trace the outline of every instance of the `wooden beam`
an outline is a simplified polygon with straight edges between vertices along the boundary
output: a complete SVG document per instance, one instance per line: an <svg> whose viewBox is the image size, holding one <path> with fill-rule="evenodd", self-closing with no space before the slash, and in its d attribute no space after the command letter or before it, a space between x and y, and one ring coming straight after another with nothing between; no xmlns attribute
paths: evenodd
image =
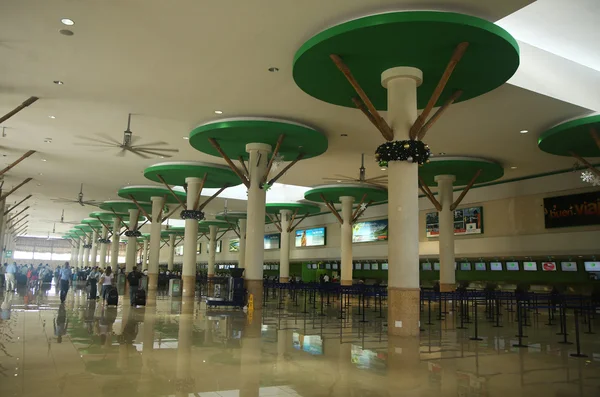
<svg viewBox="0 0 600 397"><path fill-rule="evenodd" d="M0 172L0 176L4 175L7 172L18 164L25 159L29 157L37 151L34 150L30 150L24 154L23 155L1 171Z"/></svg>
<svg viewBox="0 0 600 397"><path fill-rule="evenodd" d="M427 197L432 203L437 210L438 212L442 210L442 206L441 204L435 197L427 185L420 176L418 176L419 184L420 188Z"/></svg>
<svg viewBox="0 0 600 397"><path fill-rule="evenodd" d="M353 213L351 218L353 219L355 218L357 213L360 211L360 207L364 202L367 196L367 193L365 193L362 198L359 204Z"/></svg>
<svg viewBox="0 0 600 397"><path fill-rule="evenodd" d="M245 178L249 178L249 171L242 156L239 156L238 158L238 162L239 161L245 176L247 177Z"/></svg>
<svg viewBox="0 0 600 397"><path fill-rule="evenodd" d="M171 185L167 184L163 177L159 174L157 174L157 178L164 184L172 195L177 201L184 209L187 209L186 204L178 197L170 186ZM187 194L187 189L186 192Z"/></svg>
<svg viewBox="0 0 600 397"><path fill-rule="evenodd" d="M420 115L418 116L410 130L409 134L410 138L414 140L417 136L429 114L437 102L444 89L456 66L464 54L469 44L468 42L463 42L458 44L454 51L448 64L429 100L426 106Z"/></svg>
<svg viewBox="0 0 600 397"><path fill-rule="evenodd" d="M435 123L442 115L452 103L458 99L463 92L462 90L458 90L453 93L451 97L447 99L444 103L433 115L424 125L418 133L417 136L417 140L422 140L427 132Z"/></svg>
<svg viewBox="0 0 600 397"><path fill-rule="evenodd" d="M291 225L288 229L289 233L290 232L294 231L299 224L308 216L308 212L304 214L296 224L292 225L291 221L290 224Z"/></svg>
<svg viewBox="0 0 600 397"><path fill-rule="evenodd" d="M183 240L184 242L184 238L182 236L177 243L175 243L174 247L177 247Z"/></svg>
<svg viewBox="0 0 600 397"><path fill-rule="evenodd" d="M18 220L14 222L12 226L13 228L18 224L29 216L29 214L25 214L23 217Z"/></svg>
<svg viewBox="0 0 600 397"><path fill-rule="evenodd" d="M216 192L203 203L199 206L198 210L202 211L209 203L227 188L230 186L227 184L226 184Z"/></svg>
<svg viewBox="0 0 600 397"><path fill-rule="evenodd" d="M339 213L335 208L333 204L327 201L323 194L320 194L320 198L322 199L325 204L336 218L337 218L341 225L342 223L343 225L343 220L339 214Z"/></svg>
<svg viewBox="0 0 600 397"><path fill-rule="evenodd" d="M172 215L180 208L181 208L181 204L180 204L176 207L163 218L162 217L161 223L163 223L165 221Z"/></svg>
<svg viewBox="0 0 600 397"><path fill-rule="evenodd" d="M229 231L231 230L229 228L227 229L226 230L222 232L220 236L216 237L216 241L217 241L221 240L224 235Z"/></svg>
<svg viewBox="0 0 600 397"><path fill-rule="evenodd" d="M292 216L289 223L290 227L288 227L288 231L288 232L292 230L289 229L290 228L294 221L298 213L299 209L300 208L296 208L296 209L292 215Z"/></svg>
<svg viewBox="0 0 600 397"><path fill-rule="evenodd" d="M113 213L119 220L121 224L121 226L126 228L127 230L128 228L124 221L123 222L123 218L117 214L113 208L111 206L111 210ZM115 232L114 230L113 233Z"/></svg>
<svg viewBox="0 0 600 397"><path fill-rule="evenodd" d="M198 210L199 206L200 197L208 176L208 173L205 173L201 181L198 191L198 193L194 202L193 210Z"/></svg>
<svg viewBox="0 0 600 397"><path fill-rule="evenodd" d="M14 205L4 212L4 216L5 216L11 211L17 207L25 201L32 197L32 194L30 194L19 202Z"/></svg>
<svg viewBox="0 0 600 397"><path fill-rule="evenodd" d="M373 200L370 200L367 204L364 210L362 210L356 214L356 216L352 218L352 224L354 224L358 219L366 210L373 202Z"/></svg>
<svg viewBox="0 0 600 397"><path fill-rule="evenodd" d="M590 127L590 134L592 138L595 142L599 150L600 150L600 138L595 128L594 127Z"/></svg>
<svg viewBox="0 0 600 397"><path fill-rule="evenodd" d="M7 221L8 222L12 221L14 219L20 215L25 211L31 207L29 206L27 206L16 214L9 218Z"/></svg>
<svg viewBox="0 0 600 397"><path fill-rule="evenodd" d="M208 138L208 140L211 144L223 158L232 170L240 179L244 185L248 188L250 187L249 183L249 179L245 177L243 173L239 169L232 161L224 152L218 143L214 138Z"/></svg>
<svg viewBox="0 0 600 397"><path fill-rule="evenodd" d="M276 145L272 153L268 163L267 166L263 179L261 183L262 184L266 183L267 179L273 164L275 158L279 152L282 143L286 135L282 134L278 137L276 144Z"/></svg>
<svg viewBox="0 0 600 397"><path fill-rule="evenodd" d="M378 126L378 128L386 140L390 141L393 140L393 132L385 120L381 117L376 109L358 82L352 74L350 70L341 58L341 57L335 54L331 54L330 57L336 66L344 75L361 99L375 120Z"/></svg>
<svg viewBox="0 0 600 397"><path fill-rule="evenodd" d="M32 180L32 178L27 178L22 182L7 193L4 194L0 197L0 201L5 200L9 195L13 193L21 187Z"/></svg>
<svg viewBox="0 0 600 397"><path fill-rule="evenodd" d="M568 152L579 161L584 164L587 168L597 176L600 177L600 170L599 170L596 168L590 163L582 157L577 154L576 153L571 151L572 152Z"/></svg>
<svg viewBox="0 0 600 397"><path fill-rule="evenodd" d="M359 98L353 96L352 100L355 105L381 133L383 134L385 133L381 130L376 118L371 114L364 104Z"/></svg>
<svg viewBox="0 0 600 397"><path fill-rule="evenodd" d="M2 123L10 118L25 108L36 102L39 98L34 96L31 96L20 105L8 113L1 117L0 118L0 123Z"/></svg>
<svg viewBox="0 0 600 397"><path fill-rule="evenodd" d="M278 230L281 234L282 231L282 228L280 224L278 224L276 219L273 218L272 214L266 213L268 214L266 214Z"/></svg>
<svg viewBox="0 0 600 397"><path fill-rule="evenodd" d="M272 185L282 176L294 165L306 155L303 153L299 153L297 157L280 172L267 183L270 185Z"/></svg>
<svg viewBox="0 0 600 397"><path fill-rule="evenodd" d="M130 194L129 196L130 198L138 208L139 209L138 216L138 220L139 218L139 212L141 212L146 218L151 220L152 219L150 216L142 207L134 197L134 196ZM137 223L137 218L136 221Z"/></svg>
<svg viewBox="0 0 600 397"><path fill-rule="evenodd" d="M453 211L455 210L470 189L472 187L476 180L478 178L482 171L482 169L479 169L475 174L469 183L461 193L457 199L451 206L450 210Z"/></svg>

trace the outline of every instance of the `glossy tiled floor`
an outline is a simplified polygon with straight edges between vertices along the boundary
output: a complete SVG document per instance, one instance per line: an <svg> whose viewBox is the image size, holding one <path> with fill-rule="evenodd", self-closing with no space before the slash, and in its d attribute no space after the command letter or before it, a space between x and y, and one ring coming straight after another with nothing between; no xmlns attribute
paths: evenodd
<svg viewBox="0 0 600 397"><path fill-rule="evenodd" d="M283 310L270 302L261 319L257 311L250 317L238 312L208 312L203 304L165 298L150 299L147 308L132 308L127 304L108 309L87 300L81 291L70 292L66 304L61 306L53 287L46 291L3 295L0 325L0 396L87 396L199 396L203 397L256 396L508 396L600 396L600 341L596 335L582 335L583 351L589 358L571 358L574 345L559 345L558 327L547 327L543 315L526 330L529 349L514 348L516 328L513 317L506 315L503 328L493 328L481 315L480 328L481 341L470 341L474 329L456 330L449 320L426 327L420 340L388 339L383 322L372 309L367 309L367 322L361 323L358 314L339 321L335 303L322 317L319 309L288 306Z"/></svg>

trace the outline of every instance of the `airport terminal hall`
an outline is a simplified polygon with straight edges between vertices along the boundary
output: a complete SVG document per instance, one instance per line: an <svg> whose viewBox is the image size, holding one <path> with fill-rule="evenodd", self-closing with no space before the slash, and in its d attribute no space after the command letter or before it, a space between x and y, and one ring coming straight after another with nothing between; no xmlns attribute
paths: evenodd
<svg viewBox="0 0 600 397"><path fill-rule="evenodd" d="M0 397L600 397L600 93L600 0L561 0L0 0Z"/></svg>

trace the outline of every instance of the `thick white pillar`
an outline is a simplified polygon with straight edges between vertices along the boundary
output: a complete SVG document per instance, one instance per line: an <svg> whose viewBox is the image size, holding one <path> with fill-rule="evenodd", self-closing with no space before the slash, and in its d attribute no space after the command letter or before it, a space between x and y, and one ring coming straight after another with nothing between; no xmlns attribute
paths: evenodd
<svg viewBox="0 0 600 397"><path fill-rule="evenodd" d="M438 196L442 209L439 213L439 244L440 266L440 291L445 292L454 291L456 286L454 262L455 262L454 239L454 217L451 208L453 201L453 182L457 179L452 175L439 175L434 178L438 185Z"/></svg>
<svg viewBox="0 0 600 397"><path fill-rule="evenodd" d="M250 186L248 190L247 213L246 253L245 274L246 285L248 292L252 295L254 302L254 310L262 310L264 250L265 215L266 192L262 186L262 182L265 176L268 159L268 155L271 151L271 146L267 144L256 143L246 144L246 150L249 154L249 159L248 164L250 179Z"/></svg>
<svg viewBox="0 0 600 397"><path fill-rule="evenodd" d="M209 249L208 268L208 272L207 270L208 277L214 277L215 263L216 250L217 242L216 238L217 230L217 225L209 225Z"/></svg>
<svg viewBox="0 0 600 397"><path fill-rule="evenodd" d="M103 243L100 244L100 254L99 267L103 269L106 267L107 247L108 249L107 244L103 242ZM102 239L105 240L108 238L108 229L107 227L103 225L102 228Z"/></svg>
<svg viewBox="0 0 600 397"><path fill-rule="evenodd" d="M88 267L90 263L90 248L86 248L84 248L84 252L83 265L84 267ZM85 245L89 247L89 246L91 243L91 236L87 236L85 239Z"/></svg>
<svg viewBox="0 0 600 397"><path fill-rule="evenodd" d="M165 198L158 196L160 197L151 197L152 206L150 238L149 247L148 280L148 289L153 291L157 289L159 267L159 263L161 239L161 211L165 204Z"/></svg>
<svg viewBox="0 0 600 397"><path fill-rule="evenodd" d="M91 258L90 262L92 267L95 267L97 263L98 247L98 233L95 229L92 234L92 241Z"/></svg>
<svg viewBox="0 0 600 397"><path fill-rule="evenodd" d="M77 267L76 260L77 253L78 249L77 243L78 242L73 239L71 239L71 241L74 245L71 249L69 263L73 266Z"/></svg>
<svg viewBox="0 0 600 397"><path fill-rule="evenodd" d="M118 267L118 259L119 251L120 237L121 219L116 216L113 220L113 232L111 245L110 264L114 273Z"/></svg>
<svg viewBox="0 0 600 397"><path fill-rule="evenodd" d="M126 257L126 273L131 272L136 263L137 241L137 236L130 236L127 238ZM129 209L129 231L137 231L137 222L139 214L139 209Z"/></svg>
<svg viewBox="0 0 600 397"><path fill-rule="evenodd" d="M142 270L144 270L148 269L148 264L149 240L147 237L143 242L142 255Z"/></svg>
<svg viewBox="0 0 600 397"><path fill-rule="evenodd" d="M246 257L245 259L246 249L246 235L247 219L239 219L239 232L240 236L239 240L238 266L240 268L245 268L245 263Z"/></svg>
<svg viewBox="0 0 600 397"><path fill-rule="evenodd" d="M389 298L388 313L388 334L400 336L419 336L419 303L420 305L418 219L419 212L418 199L418 164L406 161L389 161L388 168L388 260L389 265L388 278L388 294ZM422 83L422 72L418 69L410 67L398 67L384 71L381 77L382 85L388 89L388 122L394 133L394 140L409 140L409 131L417 117L417 87Z"/></svg>
<svg viewBox="0 0 600 397"><path fill-rule="evenodd" d="M198 221L194 219L185 219L185 228L183 256L182 277L183 284L182 297L191 297L195 296L196 273L197 251L198 229ZM201 182L201 178L191 177L186 178L187 188L186 206L188 210L193 210L199 191Z"/></svg>
<svg viewBox="0 0 600 397"><path fill-rule="evenodd" d="M84 246L86 242L86 237L82 235L79 239L79 245L77 261L76 262L78 267L79 267L83 266L84 262L84 255L85 251Z"/></svg>
<svg viewBox="0 0 600 397"><path fill-rule="evenodd" d="M175 243L176 245L176 235L174 234L170 234L169 237L169 252L167 264L167 269L171 272L173 271L174 267Z"/></svg>
<svg viewBox="0 0 600 397"><path fill-rule="evenodd" d="M340 199L342 206L341 214L343 222L341 226L341 268L340 285L352 285L353 279L353 263L352 240L352 213L353 215L352 206L355 198L351 196L342 196Z"/></svg>
<svg viewBox="0 0 600 397"><path fill-rule="evenodd" d="M280 210L281 222L281 238L280 261L280 274L279 281L282 283L289 283L289 270L290 248L290 230L289 232L292 211L288 210Z"/></svg>

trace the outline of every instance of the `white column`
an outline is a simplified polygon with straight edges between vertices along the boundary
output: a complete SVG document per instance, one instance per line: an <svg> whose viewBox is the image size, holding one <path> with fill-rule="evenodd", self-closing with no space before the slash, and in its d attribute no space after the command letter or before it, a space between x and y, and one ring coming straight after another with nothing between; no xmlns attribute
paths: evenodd
<svg viewBox="0 0 600 397"><path fill-rule="evenodd" d="M239 233L240 235L238 259L238 268L245 268L246 240L246 231L247 219L239 219Z"/></svg>
<svg viewBox="0 0 600 397"><path fill-rule="evenodd" d="M169 237L169 252L167 264L167 269L171 272L173 271L174 265L175 245L176 235L174 234L170 234Z"/></svg>
<svg viewBox="0 0 600 397"><path fill-rule="evenodd" d="M144 270L148 269L148 254L149 248L148 250L149 244L149 239L147 238L143 240L142 257L142 270Z"/></svg>
<svg viewBox="0 0 600 397"><path fill-rule="evenodd" d="M162 197L151 197L152 207L151 219L152 223L151 224L149 248L148 279L148 290L156 290L157 288L159 265L161 238L161 211L165 203L165 199Z"/></svg>
<svg viewBox="0 0 600 397"><path fill-rule="evenodd" d="M98 248L98 233L95 229L92 234L92 240L91 261L91 267L95 267L97 262Z"/></svg>
<svg viewBox="0 0 600 397"><path fill-rule="evenodd" d="M343 222L341 226L341 268L340 285L352 285L353 279L353 263L352 240L352 206L355 198L351 196L342 196L340 199L342 206L341 214Z"/></svg>
<svg viewBox="0 0 600 397"><path fill-rule="evenodd" d="M4 239L7 227L5 224L5 218L4 214L5 208L5 199L1 201L0 202L0 252L4 246L3 243L4 243ZM0 260L2 260L4 255L3 251L1 256L0 254ZM7 220L10 216L10 212L7 216ZM0 266L2 266L4 262L0 262ZM0 195L2 194L2 190L0 188Z"/></svg>
<svg viewBox="0 0 600 397"><path fill-rule="evenodd" d="M88 267L90 263L90 248L84 248L84 252L83 265L84 267ZM89 236L88 235L85 239L85 243L88 247L91 243L91 237Z"/></svg>
<svg viewBox="0 0 600 397"><path fill-rule="evenodd" d="M77 267L76 260L76 254L78 249L77 245L77 241L74 241L72 238L71 242L75 245L71 248L69 264L70 263L72 267L73 266Z"/></svg>
<svg viewBox="0 0 600 397"><path fill-rule="evenodd" d="M79 267L83 266L84 262L84 255L85 251L84 246L86 241L86 237L82 236L80 238L78 254L77 260L76 262L78 267Z"/></svg>
<svg viewBox="0 0 600 397"><path fill-rule="evenodd" d="M126 273L131 272L136 263L137 241L137 237L133 236L127 237L126 258ZM137 222L139 214L139 209L129 209L129 231L133 231L137 230Z"/></svg>
<svg viewBox="0 0 600 397"><path fill-rule="evenodd" d="M215 262L216 250L217 243L216 238L217 230L217 226L213 225L209 225L209 247L208 270L208 277L214 277Z"/></svg>
<svg viewBox="0 0 600 397"><path fill-rule="evenodd" d="M185 228L183 256L182 279L183 282L182 297L191 297L195 296L195 286L198 230L198 221L194 219L185 219ZM193 177L186 178L187 187L186 207L190 210L194 209L195 201L200 189L201 179Z"/></svg>
<svg viewBox="0 0 600 397"><path fill-rule="evenodd" d="M120 234L121 220L118 216L113 219L113 232L111 246L110 265L114 273L118 267L118 261L120 238Z"/></svg>
<svg viewBox="0 0 600 397"><path fill-rule="evenodd" d="M455 260L454 243L454 217L451 208L453 201L453 183L456 178L452 175L439 175L434 178L438 185L439 201L443 209L439 212L439 244L440 266L440 290L444 292L453 291L456 285L454 264Z"/></svg>
<svg viewBox="0 0 600 397"><path fill-rule="evenodd" d="M289 270L290 248L290 233L289 231L292 211L288 210L280 210L281 222L281 238L280 261L280 282L285 283L289 282Z"/></svg>
<svg viewBox="0 0 600 397"><path fill-rule="evenodd" d="M418 164L406 161L391 161L388 165L388 254L389 269L388 274L388 295L390 299L388 310L389 334L401 336L419 336L419 248L418 233L419 229L418 218ZM410 129L417 117L417 88L422 81L422 71L411 67L398 67L384 71L381 77L382 85L388 89L388 122L393 131L395 140L408 140Z"/></svg>
<svg viewBox="0 0 600 397"><path fill-rule="evenodd" d="M107 247L107 243L103 243L101 244L100 245L100 259L99 264L100 268L104 269L106 266ZM103 225L102 228L102 240L106 240L108 236L108 229L107 227Z"/></svg>

